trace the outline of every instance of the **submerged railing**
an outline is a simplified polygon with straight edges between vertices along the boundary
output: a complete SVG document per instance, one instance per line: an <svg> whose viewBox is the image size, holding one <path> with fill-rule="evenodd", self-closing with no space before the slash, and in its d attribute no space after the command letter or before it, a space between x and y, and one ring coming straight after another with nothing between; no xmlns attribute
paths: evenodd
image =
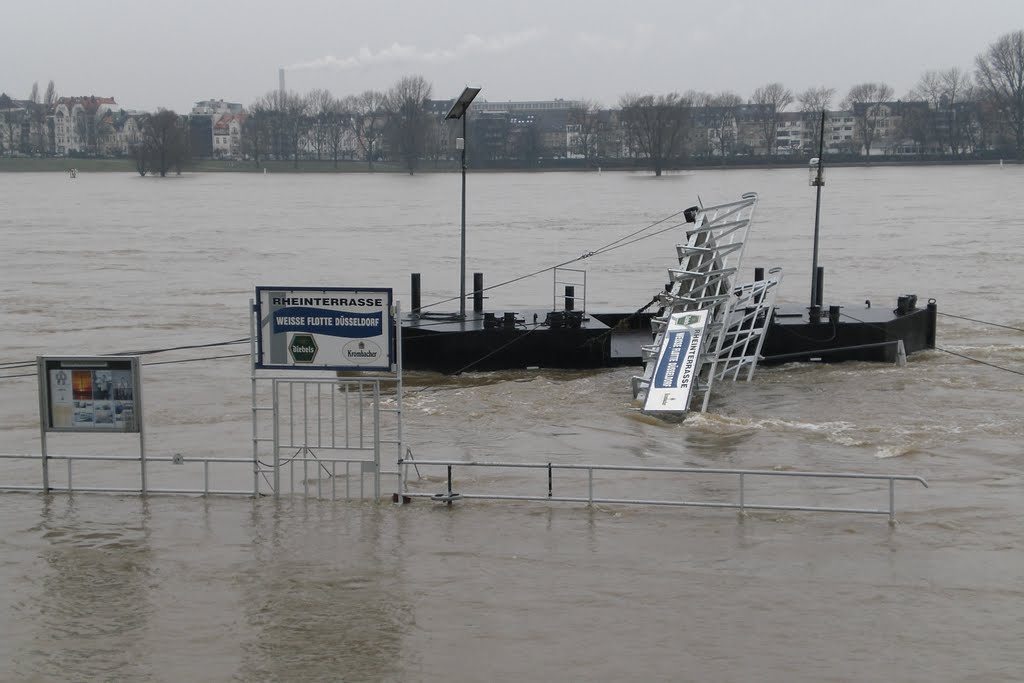
<svg viewBox="0 0 1024 683"><path fill-rule="evenodd" d="M402 494L408 498L427 498L448 504L461 499L476 499L568 502L594 504L647 505L738 509L742 515L749 510L806 511L888 515L890 523L895 523L895 484L899 481L916 482L927 488L928 484L924 478L911 475L893 475L877 474L707 468L579 464L487 462L415 459L400 461ZM834 480L846 479L879 481L888 483L888 508L867 508L751 503L748 498L747 485L750 480L765 477L811 478ZM641 472L665 474L712 475L734 476L739 485L735 502L605 497L595 495L594 472ZM546 494L507 494L458 492L454 490L453 470L457 467L466 468L501 468L539 470L546 474L547 485ZM422 468L443 467L447 469L446 492L434 494L408 490L406 470L411 464ZM555 471L574 471L585 472L587 476L587 496L554 495L554 475Z"/></svg>
<svg viewBox="0 0 1024 683"><path fill-rule="evenodd" d="M141 476L143 461L138 455L51 454L46 457L52 464L64 460L64 475L47 484L11 484L0 481L0 492L96 493L156 495L214 495L258 497L265 494L258 486L243 488L216 488L213 480L244 481L256 466L257 476L263 475L268 486L275 470L270 463L255 462L250 458L170 455L145 457L145 464L151 469L147 477ZM321 457L312 448L298 448L293 455L283 457L279 469L282 495L294 495L301 492L304 497L334 500L365 499L369 496L368 485L376 499L376 475L373 461L357 458ZM73 467L77 463L125 465L134 463L138 469L133 472L123 472L119 475L125 482L135 478L139 483L135 486L82 485L81 480L99 477L112 478L112 471L99 475L94 470L78 474ZM29 461L40 464L43 455L0 453L0 461ZM185 483L175 486L154 485L155 480L172 479ZM180 472L166 469L153 473L153 466L162 465L182 466ZM211 466L222 466L220 471L211 473ZM393 476L397 473L392 470L378 473ZM231 467L239 474L231 475L226 470ZM195 466L201 466L201 474L195 473Z"/></svg>

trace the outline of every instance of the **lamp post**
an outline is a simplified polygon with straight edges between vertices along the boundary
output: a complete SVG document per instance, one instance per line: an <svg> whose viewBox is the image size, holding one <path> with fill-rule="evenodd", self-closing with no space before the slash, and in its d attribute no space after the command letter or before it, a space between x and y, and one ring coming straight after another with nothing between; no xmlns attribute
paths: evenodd
<svg viewBox="0 0 1024 683"><path fill-rule="evenodd" d="M467 109L482 88L467 86L453 104L450 110L445 116L445 120L454 119L462 119L462 138L457 139L457 148L461 149L461 178L462 182L461 199L461 239L460 262L460 319L465 319L466 294L465 287L466 219L466 151Z"/></svg>
<svg viewBox="0 0 1024 683"><path fill-rule="evenodd" d="M811 297L809 311L809 318L811 322L817 322L816 318L821 314L817 302L819 297L818 268L819 230L821 198L821 192L824 185L824 172L823 161L824 149L823 145L824 141L825 111L823 109L821 117L818 157L810 161L810 185L816 187L816 203L812 259L811 284Z"/></svg>

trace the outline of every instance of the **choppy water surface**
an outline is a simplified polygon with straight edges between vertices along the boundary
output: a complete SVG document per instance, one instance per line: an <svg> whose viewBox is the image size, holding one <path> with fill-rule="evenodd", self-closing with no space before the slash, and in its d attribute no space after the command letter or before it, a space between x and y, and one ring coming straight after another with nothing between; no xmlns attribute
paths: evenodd
<svg viewBox="0 0 1024 683"><path fill-rule="evenodd" d="M1023 333L941 315L937 344L945 350L912 355L909 366L796 364L760 370L753 383L719 387L709 412L671 425L640 416L630 402L630 368L590 372L527 371L451 379L418 372L407 376L406 439L418 457L765 468L916 474L928 478L933 488L899 487L900 525L891 529L882 518L821 514L755 514L740 523L732 511L470 502L449 507L310 501L0 494L0 680L478 681L505 680L1011 681L1024 679L1024 554L1021 549L1022 376L962 358L1024 370ZM119 175L4 174L0 264L0 364L30 361L38 354L105 353L224 341L248 336L246 309L255 285L386 286L407 303L409 272L423 272L425 303L458 294L459 189L457 176L204 176L160 180ZM821 263L826 267L825 303L893 305L899 293L935 298L944 312L1021 328L1021 167L830 169L823 203ZM802 170L693 172L656 179L624 174L473 174L469 184L467 268L495 284L597 249L692 204L730 201L749 190L762 196L744 266L784 266L781 301L807 299L814 195ZM247 455L250 437L247 358L146 367L147 448L151 454ZM672 232L585 261L590 310L634 310L660 289L680 235ZM0 379L0 452L39 452L35 379ZM490 292L489 308L548 305L553 287L548 275ZM831 486L831 504L883 506L854 487ZM245 352L241 346L160 354L159 360ZM36 474L0 460L5 481ZM649 483L627 477L608 493Z"/></svg>

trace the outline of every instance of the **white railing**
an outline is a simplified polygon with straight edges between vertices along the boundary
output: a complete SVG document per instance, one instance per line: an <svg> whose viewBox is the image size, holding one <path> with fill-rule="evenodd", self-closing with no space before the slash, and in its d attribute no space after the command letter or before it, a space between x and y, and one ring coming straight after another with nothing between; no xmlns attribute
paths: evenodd
<svg viewBox="0 0 1024 683"><path fill-rule="evenodd" d="M897 481L916 482L927 488L928 482L919 476L877 474L707 468L577 464L487 462L416 459L398 462L403 473L401 479L404 496L408 498L422 497L449 504L458 499L476 499L568 502L594 504L652 505L686 507L725 508L738 509L742 515L751 510L807 511L888 515L890 523L895 523L895 485ZM888 482L888 508L869 508L774 504L751 502L748 497L747 486L749 481L766 477L810 478L834 480L850 479ZM665 475L718 475L736 477L738 490L735 501L698 501L674 499L620 498L595 495L594 472L644 472ZM507 494L458 492L454 490L453 470L457 467L466 468L501 468L539 470L547 475L547 494ZM447 488L445 492L433 494L408 490L408 479L406 469L410 464L422 468L447 467ZM556 471L586 472L587 496L554 495L554 475Z"/></svg>
<svg viewBox="0 0 1024 683"><path fill-rule="evenodd" d="M50 454L46 459L52 464L56 461L65 461L64 481L50 481L48 487L41 483L27 483L17 484L0 482L0 491L22 492L138 494L218 495L259 497L266 494L257 488L215 488L211 465L242 466L237 472L247 473L256 470L257 478L262 475L269 489L274 471L272 463L243 458L171 455L146 457L146 463L150 468L148 478L142 479L139 468L120 477L126 482L137 476L138 486L95 486L77 484L76 479L96 478L96 472L77 473L73 467L76 462L124 464L135 463L141 468L141 457L122 455ZM376 499L377 477L374 461L358 458L319 457L310 449L302 448L292 456L282 456L279 469L281 494L294 495L300 491L306 497L333 500L370 497L367 491L368 478L370 490ZM41 469L42 455L0 453L0 460L12 461L19 460L34 462L37 474ZM220 471L220 479L244 481L246 475L230 475ZM168 486L152 485L164 478L186 485ZM176 466L156 473L153 466L162 464ZM379 474L395 476L393 469ZM195 465L201 466L201 475L196 474ZM112 478L112 473L106 471L105 478ZM181 465L181 471L170 473Z"/></svg>

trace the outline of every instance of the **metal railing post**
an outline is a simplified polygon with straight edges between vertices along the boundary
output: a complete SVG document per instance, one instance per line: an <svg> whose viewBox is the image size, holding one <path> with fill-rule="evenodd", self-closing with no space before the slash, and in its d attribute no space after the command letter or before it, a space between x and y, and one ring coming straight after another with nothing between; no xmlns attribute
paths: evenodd
<svg viewBox="0 0 1024 683"><path fill-rule="evenodd" d="M745 484L744 473L739 473L739 488L740 510L740 516L743 517L746 515L745 510Z"/></svg>
<svg viewBox="0 0 1024 683"><path fill-rule="evenodd" d="M889 525L895 525L895 493L894 495L895 480L889 477Z"/></svg>

